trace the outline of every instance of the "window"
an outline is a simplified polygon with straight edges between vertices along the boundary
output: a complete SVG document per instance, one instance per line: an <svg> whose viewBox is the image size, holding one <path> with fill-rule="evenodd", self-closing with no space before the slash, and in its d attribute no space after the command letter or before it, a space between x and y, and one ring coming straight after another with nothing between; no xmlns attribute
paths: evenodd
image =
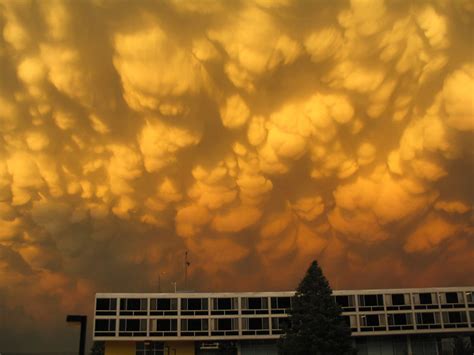
<svg viewBox="0 0 474 355"><path fill-rule="evenodd" d="M147 319L120 319L119 328L119 336L146 336Z"/></svg>
<svg viewBox="0 0 474 355"><path fill-rule="evenodd" d="M474 302L474 292L469 291L465 293L467 303L469 304L473 304Z"/></svg>
<svg viewBox="0 0 474 355"><path fill-rule="evenodd" d="M150 320L150 335L153 336L177 336L177 319L154 319Z"/></svg>
<svg viewBox="0 0 474 355"><path fill-rule="evenodd" d="M467 318L467 316L465 312L457 311L453 312L443 312L443 321L446 328L467 327L468 327Z"/></svg>
<svg viewBox="0 0 474 355"><path fill-rule="evenodd" d="M458 303L458 294L455 292L450 292L446 293L446 302L451 304L454 303Z"/></svg>
<svg viewBox="0 0 474 355"><path fill-rule="evenodd" d="M412 319L412 315L409 313L394 313L388 315L388 320L389 330L403 330L412 329L414 328Z"/></svg>
<svg viewBox="0 0 474 355"><path fill-rule="evenodd" d="M271 300L272 309L287 309L291 308L291 298L289 297L272 297Z"/></svg>
<svg viewBox="0 0 474 355"><path fill-rule="evenodd" d="M415 293L414 295L413 293L413 298L414 308L417 309L435 309L439 308L438 301L436 293Z"/></svg>
<svg viewBox="0 0 474 355"><path fill-rule="evenodd" d="M360 295L359 298L359 306L360 310L364 311L377 310L383 310L383 306L384 304L383 299L383 295Z"/></svg>
<svg viewBox="0 0 474 355"><path fill-rule="evenodd" d="M393 294L391 295L392 299L392 305L405 305L405 295L403 294Z"/></svg>
<svg viewBox="0 0 474 355"><path fill-rule="evenodd" d="M220 336L229 335L227 336L234 335L238 335L238 319L236 318L217 318L219 319L214 319L212 320L212 324L211 335Z"/></svg>
<svg viewBox="0 0 474 355"><path fill-rule="evenodd" d="M419 294L420 304L425 305L433 304L432 300L432 296L431 293L421 293Z"/></svg>
<svg viewBox="0 0 474 355"><path fill-rule="evenodd" d="M337 304L341 307L343 311L349 312L351 311L355 311L355 296L353 295L339 295L334 297Z"/></svg>
<svg viewBox="0 0 474 355"><path fill-rule="evenodd" d="M164 355L164 343L160 342L153 342L148 341L144 342L137 342L136 345L136 355Z"/></svg>
<svg viewBox="0 0 474 355"><path fill-rule="evenodd" d="M272 334L281 334L285 331L284 330L288 328L290 324L289 323L289 318L287 317L279 317L277 318L272 318Z"/></svg>
<svg viewBox="0 0 474 355"><path fill-rule="evenodd" d="M150 302L150 314L153 315L177 315L177 299L163 298L160 298L156 299L151 299Z"/></svg>
<svg viewBox="0 0 474 355"><path fill-rule="evenodd" d="M212 310L211 314L216 315L237 314L238 312L238 299L236 298L213 298L212 301Z"/></svg>
<svg viewBox="0 0 474 355"><path fill-rule="evenodd" d="M95 322L95 326L94 328L95 332L95 336L115 336L116 319L96 319Z"/></svg>
<svg viewBox="0 0 474 355"><path fill-rule="evenodd" d="M390 317L390 324L393 325L406 325L411 323L411 315L409 314L391 314Z"/></svg>
<svg viewBox="0 0 474 355"><path fill-rule="evenodd" d="M370 326L379 326L380 322L379 321L379 316L377 315L368 315L365 317L366 323L365 321L365 325Z"/></svg>
<svg viewBox="0 0 474 355"><path fill-rule="evenodd" d="M180 312L184 315L204 315L208 313L208 299L206 298L189 298L187 299L182 299L181 302L181 308L182 312Z"/></svg>
<svg viewBox="0 0 474 355"><path fill-rule="evenodd" d="M368 315L364 315L360 316L361 331L377 331L386 330L385 325L385 316L381 314L366 314Z"/></svg>
<svg viewBox="0 0 474 355"><path fill-rule="evenodd" d="M143 299L137 298L131 298L127 299L121 299L120 302L120 315L146 315L147 313L147 306L148 304L147 299L141 298Z"/></svg>
<svg viewBox="0 0 474 355"><path fill-rule="evenodd" d="M386 302L386 306L387 310L406 310L411 309L410 301L410 297L409 294L398 293L396 294L389 294L385 296Z"/></svg>
<svg viewBox="0 0 474 355"><path fill-rule="evenodd" d="M248 308L251 309L260 309L265 308L267 307L266 300L267 299L259 298L248 298Z"/></svg>
<svg viewBox="0 0 474 355"><path fill-rule="evenodd" d="M437 329L441 328L440 315L439 313L429 312L424 312L422 313L418 313L416 314L416 318L417 328L420 329Z"/></svg>
<svg viewBox="0 0 474 355"><path fill-rule="evenodd" d="M243 318L242 321L242 330L243 328L242 334L245 335L262 335L269 334L269 319L267 318Z"/></svg>
<svg viewBox="0 0 474 355"><path fill-rule="evenodd" d="M182 319L181 322L181 335L184 336L207 335L208 335L208 320L206 319L201 319L198 318L194 319Z"/></svg>
<svg viewBox="0 0 474 355"><path fill-rule="evenodd" d="M245 314L263 314L268 313L268 299L265 297L250 297L246 298L242 298L242 313Z"/></svg>
<svg viewBox="0 0 474 355"><path fill-rule="evenodd" d="M233 329L232 324L232 319L217 319L217 328L220 330L231 330Z"/></svg>
<svg viewBox="0 0 474 355"><path fill-rule="evenodd" d="M113 299L109 298L97 298L96 301L96 315L115 315L116 313L116 309L117 301L114 297Z"/></svg>
<svg viewBox="0 0 474 355"><path fill-rule="evenodd" d="M272 311L270 311L274 314L286 314L291 307L291 297L272 297L271 300L271 305Z"/></svg>

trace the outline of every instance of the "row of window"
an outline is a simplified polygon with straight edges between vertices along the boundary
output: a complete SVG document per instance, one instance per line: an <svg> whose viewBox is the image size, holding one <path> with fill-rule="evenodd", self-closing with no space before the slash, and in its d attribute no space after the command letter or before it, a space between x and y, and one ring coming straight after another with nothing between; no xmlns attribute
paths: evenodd
<svg viewBox="0 0 474 355"><path fill-rule="evenodd" d="M120 315L148 315L148 300L150 303L150 315L155 315L162 316L178 314L178 299L174 298L153 298L149 300L146 298L126 298L120 299L119 307ZM210 309L212 315L227 315L238 314L238 298L227 298L210 298L210 302L208 298L181 298L181 315L207 315ZM260 297L247 297L241 299L242 314L255 314L268 313L268 298ZM113 298L96 298L96 315L115 315L117 310L117 299ZM291 306L291 297L271 297L270 301L272 313L285 313ZM209 308L209 301L211 304Z"/></svg>
<svg viewBox="0 0 474 355"><path fill-rule="evenodd" d="M345 315L344 318L352 331L357 331L357 317L359 317L360 331L364 332L371 331L400 330L410 330L417 329L421 330L425 329L458 328L465 328L469 327L467 313L462 311L449 311L445 312L418 312L414 314L410 313L368 314L356 316L357 315ZM474 326L474 312L470 312L471 326Z"/></svg>
<svg viewBox="0 0 474 355"><path fill-rule="evenodd" d="M433 292L428 292L424 293L414 293L411 298L409 293L387 294L381 294L359 295L357 297L359 311L377 311L384 310L384 306L388 310L404 310L414 308L414 309L459 308L464 308L467 302L469 307L474 307L474 295L470 292L443 292L439 293ZM341 295L335 297L337 302L345 312L356 311L356 295Z"/></svg>
<svg viewBox="0 0 474 355"><path fill-rule="evenodd" d="M217 319L191 318L191 319L180 319L181 331L180 336L208 336L210 331L211 336L234 336L239 335L239 322L238 318L221 318ZM178 319L120 319L118 325L119 336L147 336L147 330L148 328L151 336L178 336L178 332L177 327L178 323ZM270 329L269 325L271 321L273 334L281 334L288 321L288 317L278 318L253 318L242 318L242 335L261 335L270 334ZM113 319L95 319L95 336L115 336L117 320Z"/></svg>
<svg viewBox="0 0 474 355"><path fill-rule="evenodd" d="M359 311L381 311L385 309L390 310L423 309L452 308L464 308L467 302L468 307L474 307L474 295L470 292L444 292L438 293L428 292L426 293L414 293L411 298L409 293L357 295L357 300L355 295L341 295L335 296L335 300L342 308L344 312L357 311L356 299ZM178 314L178 298L124 298L119 300L119 315L148 315L148 301L150 308L149 315L165 316ZM180 307L181 315L205 315L209 313L213 315L227 315L238 314L239 302L238 297L223 297L221 298L182 298ZM291 297L242 297L241 302L241 314L266 314L270 312L274 314L284 314L291 306ZM117 310L117 298L96 298L96 315L115 315Z"/></svg>
<svg viewBox="0 0 474 355"><path fill-rule="evenodd" d="M362 315L343 315L344 319L353 332L361 331L362 332L396 330L464 328L469 328L467 313L462 311L447 311L443 312L392 313L374 313ZM239 318L225 318L209 319L205 318L171 319L160 318L156 319L139 319L135 318L119 319L118 328L119 336L147 336L147 328L150 336L178 336L178 320L181 327L181 336L228 336L239 335ZM288 317L245 317L241 319L242 325L242 335L270 335L270 322L272 330L271 334L281 334L288 324ZM95 319L95 336L115 336L117 319ZM470 314L471 327L474 327L474 310Z"/></svg>

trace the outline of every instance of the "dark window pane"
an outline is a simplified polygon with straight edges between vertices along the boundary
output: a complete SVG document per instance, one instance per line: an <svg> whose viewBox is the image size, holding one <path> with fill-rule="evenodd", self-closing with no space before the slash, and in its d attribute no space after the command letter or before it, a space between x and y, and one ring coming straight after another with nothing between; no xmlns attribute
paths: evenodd
<svg viewBox="0 0 474 355"><path fill-rule="evenodd" d="M195 331L202 330L201 323L201 319L188 319L188 330L191 331Z"/></svg>
<svg viewBox="0 0 474 355"><path fill-rule="evenodd" d="M109 330L109 320L107 319L96 319L95 324L95 330L98 331L107 331ZM115 320L111 320L110 321L111 322L113 321L113 328L111 323L110 331L111 330L114 330L115 326Z"/></svg>
<svg viewBox="0 0 474 355"><path fill-rule="evenodd" d="M170 331L171 329L171 322L172 321L163 319L159 319L157 320L156 321L156 329L159 331Z"/></svg>
<svg viewBox="0 0 474 355"><path fill-rule="evenodd" d="M157 299L157 310L170 310L171 308L171 300L169 299Z"/></svg>
<svg viewBox="0 0 474 355"><path fill-rule="evenodd" d="M248 298L248 308L251 309L262 309L262 299L260 298Z"/></svg>
<svg viewBox="0 0 474 355"><path fill-rule="evenodd" d="M336 296L336 303L342 307L348 307L349 305L349 296Z"/></svg>
<svg viewBox="0 0 474 355"><path fill-rule="evenodd" d="M367 326L379 326L379 316L377 315L367 315L366 318Z"/></svg>
<svg viewBox="0 0 474 355"><path fill-rule="evenodd" d="M405 301L404 294L393 294L392 297L392 304L395 305L404 305L405 303Z"/></svg>
<svg viewBox="0 0 474 355"><path fill-rule="evenodd" d="M454 303L458 303L458 294L455 292L450 292L446 293L446 299L447 303L451 303L450 304Z"/></svg>
<svg viewBox="0 0 474 355"><path fill-rule="evenodd" d="M407 319L407 318L406 314L393 314L393 324L396 325L404 325L408 324Z"/></svg>
<svg viewBox="0 0 474 355"><path fill-rule="evenodd" d="M218 319L218 329L221 330L232 330L232 319Z"/></svg>
<svg viewBox="0 0 474 355"><path fill-rule="evenodd" d="M432 304L432 297L431 293L420 293L419 296L420 300L420 304Z"/></svg>
<svg viewBox="0 0 474 355"><path fill-rule="evenodd" d="M377 295L365 295L364 298L364 305L367 306L377 306L378 304L378 300Z"/></svg>
<svg viewBox="0 0 474 355"><path fill-rule="evenodd" d="M435 322L435 317L433 313L422 313L421 315L421 319L423 324L434 324Z"/></svg>
<svg viewBox="0 0 474 355"><path fill-rule="evenodd" d="M110 304L110 299L106 298L98 298L96 301L96 309L99 310L109 310Z"/></svg>
<svg viewBox="0 0 474 355"><path fill-rule="evenodd" d="M219 310L227 310L232 309L232 299L230 298L221 298L217 299L217 306Z"/></svg>
<svg viewBox="0 0 474 355"><path fill-rule="evenodd" d="M281 297L279 298L278 299L278 308L290 308L290 297Z"/></svg>
<svg viewBox="0 0 474 355"><path fill-rule="evenodd" d="M201 310L201 299L188 299L188 310Z"/></svg>
<svg viewBox="0 0 474 355"><path fill-rule="evenodd" d="M140 320L136 319L127 319L126 328L126 330L131 331L139 331L140 329Z"/></svg>
<svg viewBox="0 0 474 355"><path fill-rule="evenodd" d="M252 330L258 330L263 329L263 323L261 318L249 318L249 329Z"/></svg>
<svg viewBox="0 0 474 355"><path fill-rule="evenodd" d="M278 308L277 305L277 299L276 297L272 297L271 300L271 307L275 309Z"/></svg>
<svg viewBox="0 0 474 355"><path fill-rule="evenodd" d="M461 317L461 313L459 312L450 312L449 315L449 322L452 323L461 323L462 321Z"/></svg>
<svg viewBox="0 0 474 355"><path fill-rule="evenodd" d="M127 299L127 310L140 310L140 299Z"/></svg>

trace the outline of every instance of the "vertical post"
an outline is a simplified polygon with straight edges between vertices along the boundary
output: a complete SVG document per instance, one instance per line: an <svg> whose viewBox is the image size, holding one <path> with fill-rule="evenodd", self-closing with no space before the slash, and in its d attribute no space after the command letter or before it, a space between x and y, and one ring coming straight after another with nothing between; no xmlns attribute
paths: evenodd
<svg viewBox="0 0 474 355"><path fill-rule="evenodd" d="M80 329L79 350L79 355L85 355L85 341L87 330L87 316L83 315L68 315L66 319L66 322L75 323L80 323L81 327Z"/></svg>
<svg viewBox="0 0 474 355"><path fill-rule="evenodd" d="M186 249L185 253L184 264L184 289L187 290L187 276L188 268L190 264L190 262L188 260L188 252Z"/></svg>
<svg viewBox="0 0 474 355"><path fill-rule="evenodd" d="M82 322L81 320L80 340L79 350L79 354L81 355L85 355L85 345L87 329L87 317L84 317Z"/></svg>

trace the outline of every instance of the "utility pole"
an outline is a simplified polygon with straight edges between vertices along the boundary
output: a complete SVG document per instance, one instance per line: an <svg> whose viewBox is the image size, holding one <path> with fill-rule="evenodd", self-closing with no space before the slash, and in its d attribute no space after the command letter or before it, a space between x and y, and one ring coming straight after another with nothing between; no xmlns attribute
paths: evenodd
<svg viewBox="0 0 474 355"><path fill-rule="evenodd" d="M188 252L186 249L185 253L184 262L184 289L187 290L187 278L188 268L190 264L190 262L188 260Z"/></svg>

